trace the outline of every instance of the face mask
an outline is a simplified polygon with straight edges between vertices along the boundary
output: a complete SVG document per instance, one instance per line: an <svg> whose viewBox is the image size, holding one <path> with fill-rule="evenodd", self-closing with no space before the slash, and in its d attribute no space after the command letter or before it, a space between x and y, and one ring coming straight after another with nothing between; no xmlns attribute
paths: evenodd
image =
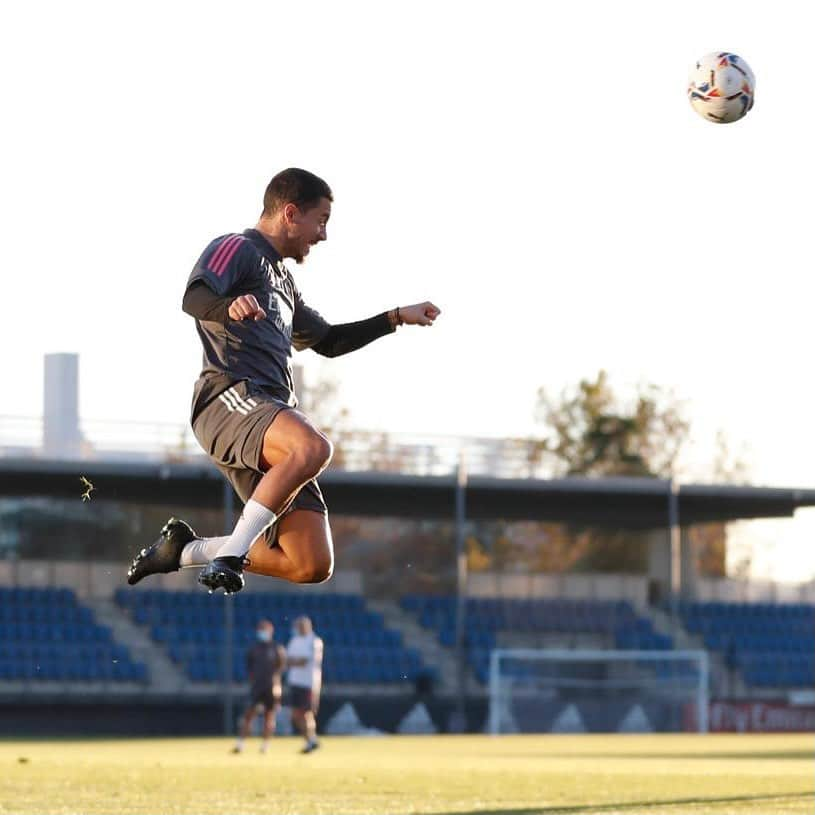
<svg viewBox="0 0 815 815"><path fill-rule="evenodd" d="M266 630L259 630L256 635L258 640L262 642L271 642L271 633Z"/></svg>

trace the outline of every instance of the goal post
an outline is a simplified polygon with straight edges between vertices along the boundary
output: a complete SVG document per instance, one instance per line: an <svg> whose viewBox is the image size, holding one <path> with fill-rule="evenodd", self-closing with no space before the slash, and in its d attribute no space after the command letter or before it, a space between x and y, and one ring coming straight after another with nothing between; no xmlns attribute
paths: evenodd
<svg viewBox="0 0 815 815"><path fill-rule="evenodd" d="M488 683L489 703L487 729L492 734L515 732L657 732L708 731L709 685L709 664L707 652L699 650L660 651L618 650L495 649L491 651Z"/></svg>

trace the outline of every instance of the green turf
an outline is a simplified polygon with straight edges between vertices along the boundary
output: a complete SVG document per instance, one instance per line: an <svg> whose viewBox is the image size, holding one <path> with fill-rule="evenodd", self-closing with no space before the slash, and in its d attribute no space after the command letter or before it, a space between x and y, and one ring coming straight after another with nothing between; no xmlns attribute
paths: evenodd
<svg viewBox="0 0 815 815"><path fill-rule="evenodd" d="M323 749L310 756L298 755L299 742L289 738L275 740L268 755L258 754L259 740L252 740L243 756L228 755L232 742L224 739L33 741L0 742L0 813L186 813L227 815L233 813L509 813L523 815L558 813L646 815L689 813L772 815L815 812L815 735L623 736L468 736L349 738L324 739Z"/></svg>

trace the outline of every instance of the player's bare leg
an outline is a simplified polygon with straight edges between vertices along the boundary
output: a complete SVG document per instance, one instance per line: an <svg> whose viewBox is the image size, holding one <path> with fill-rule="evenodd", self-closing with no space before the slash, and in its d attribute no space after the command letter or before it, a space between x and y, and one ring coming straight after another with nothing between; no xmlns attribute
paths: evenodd
<svg viewBox="0 0 815 815"><path fill-rule="evenodd" d="M333 451L330 441L300 412L293 410L283 410L272 421L264 435L261 465L266 471L245 506L241 517L232 534L209 565L202 570L198 581L212 590L222 587L228 592L239 591L243 586L243 559L257 539L286 509L303 486L316 477L328 466ZM299 579L295 576L284 578L298 582L318 582L313 574L289 569L289 573L302 575ZM285 576L277 572L275 576Z"/></svg>
<svg viewBox="0 0 815 815"><path fill-rule="evenodd" d="M235 746L232 751L234 753L241 753L244 748L245 740L250 736L251 724L255 716L256 711L253 707L249 707L245 712L241 720L239 735Z"/></svg>
<svg viewBox="0 0 815 815"><path fill-rule="evenodd" d="M319 748L319 742L316 736L316 717L314 711L310 709L296 709L292 711L292 721L295 728L300 735L305 739L306 743L301 752L305 753L309 753Z"/></svg>
<svg viewBox="0 0 815 815"><path fill-rule="evenodd" d="M266 753L268 749L270 739L274 735L276 727L276 710L267 708L264 714L263 741L261 751L262 753Z"/></svg>
<svg viewBox="0 0 815 815"><path fill-rule="evenodd" d="M314 712L311 710L307 710L304 715L304 733L307 743L305 750L309 753L319 745L316 738L316 718Z"/></svg>
<svg viewBox="0 0 815 815"><path fill-rule="evenodd" d="M303 737L308 743L308 731L306 719L307 711L299 708L292 709L292 724L297 733Z"/></svg>
<svg viewBox="0 0 815 815"><path fill-rule="evenodd" d="M256 539L247 555L248 563L245 568L248 572L284 579L296 583L318 583L329 579L333 571L334 562L332 537L327 518L324 513L298 509L287 513L279 523L276 545L270 548L264 537Z"/></svg>
<svg viewBox="0 0 815 815"><path fill-rule="evenodd" d="M267 429L264 435L261 465L266 471L253 493L252 498L280 515L306 483L319 475L329 465L333 451L332 443L302 412L291 409L281 411Z"/></svg>
<svg viewBox="0 0 815 815"><path fill-rule="evenodd" d="M291 718L293 727L304 739L306 743L301 752L306 753L310 753L319 748L320 744L316 735L316 712L319 701L319 691L312 689L311 699L312 707L308 708L292 707Z"/></svg>

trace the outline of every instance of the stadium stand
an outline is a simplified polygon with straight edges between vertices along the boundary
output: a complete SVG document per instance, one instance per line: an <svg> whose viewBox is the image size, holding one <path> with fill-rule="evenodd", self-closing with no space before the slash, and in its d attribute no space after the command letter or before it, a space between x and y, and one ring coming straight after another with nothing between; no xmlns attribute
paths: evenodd
<svg viewBox="0 0 815 815"><path fill-rule="evenodd" d="M264 617L275 624L275 638L285 644L289 636L293 619L302 614L309 616L326 646L323 675L324 683L393 683L411 681L433 670L425 666L417 650L404 647L400 633L386 628L380 615L367 609L363 596L325 593L310 595L290 593L282 594L244 592L229 601L234 602L235 642L233 676L236 681L246 681L245 655L247 646L253 641L257 621ZM136 591L121 589L115 595L116 603L131 614L137 624L149 627L153 641L165 647L175 663L182 666L187 677L194 682L216 681L222 677L222 665L206 644L224 639L223 606L205 593L155 590Z"/></svg>
<svg viewBox="0 0 815 815"><path fill-rule="evenodd" d="M471 598L467 600L465 641L470 666L476 678L483 684L487 682L490 650L496 646L498 635L502 633L551 633L604 635L617 649L668 650L673 649L673 639L655 631L650 620L637 615L631 604L625 601L579 600L564 598L543 599ZM456 597L451 595L406 595L399 603L404 610L417 616L422 627L434 631L440 643L448 647L455 644Z"/></svg>
<svg viewBox="0 0 815 815"><path fill-rule="evenodd" d="M815 606L806 604L790 604L705 602L701 603L684 603L679 607L684 626L688 632L702 638L707 649L721 653L730 668L739 671L746 685L758 688L785 687L812 687L815 683Z"/></svg>
<svg viewBox="0 0 815 815"><path fill-rule="evenodd" d="M0 681L58 681L149 682L147 665L134 659L130 650L112 637L111 629L97 622L92 609L80 603L71 588L56 588L0 587ZM246 680L245 651L260 617L273 620L279 641L287 641L292 621L298 614L309 614L326 643L325 682L335 684L400 683L438 674L414 648L405 647L401 631L386 627L381 614L370 609L359 594L245 592L233 599L235 615L235 658L232 677L238 682ZM709 601L681 603L680 614L685 632L722 660L733 676L741 677L748 692L815 687L815 605L800 603L745 603ZM467 602L466 649L473 677L484 686L488 677L489 651L508 635L593 635L606 647L646 650L670 650L675 646L672 638L655 630L652 621L628 601L549 598L471 597ZM221 680L222 665L206 646L224 637L223 605L196 591L118 589L114 602L194 684ZM400 599L399 607L445 650L455 645L456 599L453 595L408 595Z"/></svg>
<svg viewBox="0 0 815 815"><path fill-rule="evenodd" d="M812 687L815 683L815 606L806 604L736 603L681 603L680 614L685 631L702 639L705 648L722 656L728 668L739 673L748 687L763 689ZM631 604L625 601L597 601L569 599L470 598L467 602L465 643L470 666L476 679L483 684L487 682L490 650L498 645L498 637L505 633L566 634L603 634L610 645L626 650L671 650L674 646L673 638L655 631L651 620L636 613ZM452 647L455 643L456 597L410 595L402 598L400 604L404 610L416 616L423 627L432 631L442 645Z"/></svg>
<svg viewBox="0 0 815 815"><path fill-rule="evenodd" d="M110 629L95 622L92 610L78 603L75 594L68 588L0 588L0 680L74 680L147 682L148 674L145 664L133 660L127 648L113 641Z"/></svg>

